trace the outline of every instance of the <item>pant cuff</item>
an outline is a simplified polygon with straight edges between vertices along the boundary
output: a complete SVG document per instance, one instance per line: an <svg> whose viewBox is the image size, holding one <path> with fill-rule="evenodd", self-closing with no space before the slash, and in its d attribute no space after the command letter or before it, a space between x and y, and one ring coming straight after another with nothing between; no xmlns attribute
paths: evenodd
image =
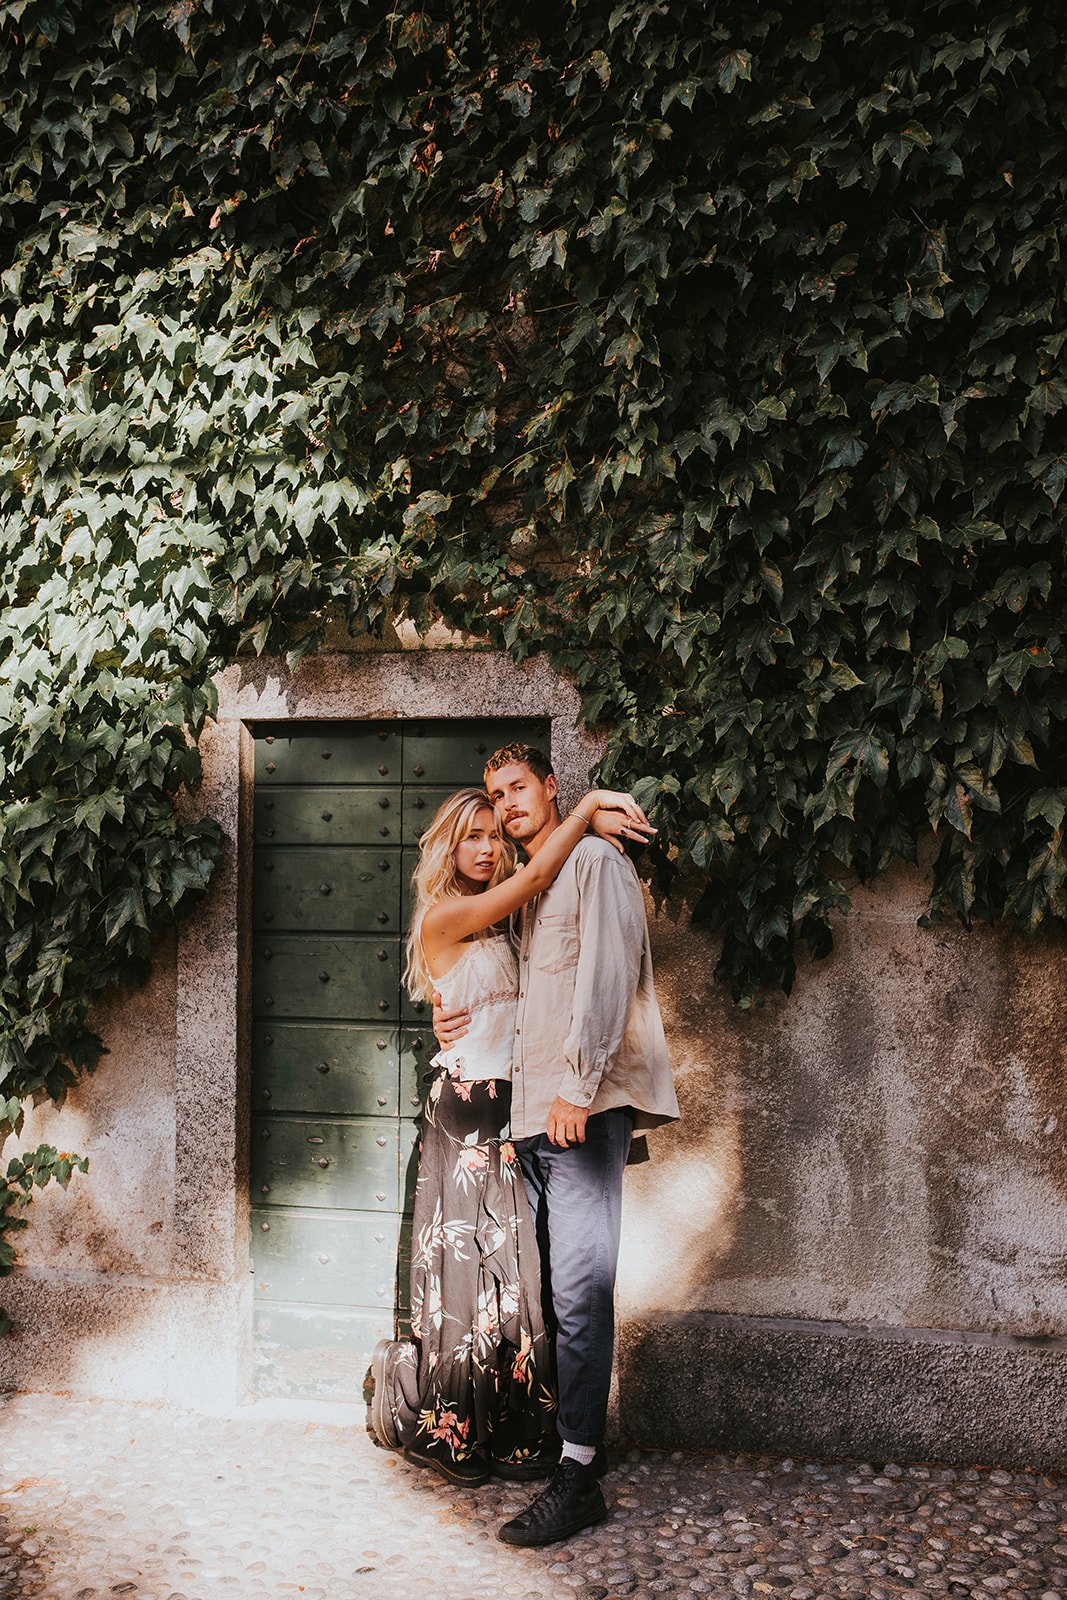
<svg viewBox="0 0 1067 1600"><path fill-rule="evenodd" d="M599 1447L603 1442L603 1433L594 1434L565 1427L557 1422L557 1431L561 1439L565 1442L584 1447Z"/></svg>

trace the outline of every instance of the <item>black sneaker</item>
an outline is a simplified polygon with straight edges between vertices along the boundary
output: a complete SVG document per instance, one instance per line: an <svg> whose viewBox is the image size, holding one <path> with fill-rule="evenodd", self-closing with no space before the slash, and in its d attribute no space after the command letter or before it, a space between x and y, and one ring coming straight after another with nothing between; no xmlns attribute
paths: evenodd
<svg viewBox="0 0 1067 1600"><path fill-rule="evenodd" d="M501 1541L514 1546L539 1547L566 1539L605 1519L609 1513L598 1480L595 1462L586 1467L565 1456L560 1462L549 1484L520 1515L500 1528L498 1536Z"/></svg>
<svg viewBox="0 0 1067 1600"><path fill-rule="evenodd" d="M434 1470L452 1484L464 1487L474 1487L484 1483L490 1478L490 1470L487 1461L481 1456L473 1453L460 1460L444 1453L438 1454L428 1447L424 1449L414 1442L406 1446L403 1451L404 1458L412 1464Z"/></svg>

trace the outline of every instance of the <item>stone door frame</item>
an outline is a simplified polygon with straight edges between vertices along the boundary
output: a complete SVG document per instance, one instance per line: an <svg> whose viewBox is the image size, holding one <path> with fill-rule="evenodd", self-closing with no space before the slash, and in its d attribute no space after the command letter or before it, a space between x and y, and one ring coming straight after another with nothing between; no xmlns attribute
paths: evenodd
<svg viewBox="0 0 1067 1600"><path fill-rule="evenodd" d="M268 659L226 668L217 681L220 707L200 740L204 783L188 801L189 815L212 815L224 832L223 856L199 912L182 926L178 942L175 1166L174 1187L175 1242L174 1275L198 1301L196 1366L202 1377L200 1404L212 1409L239 1405L252 1397L252 1283L249 1244L250 1007L253 744L249 723L413 720L507 716L547 718L565 807L578 797L602 747L578 722L578 691L540 659L517 665L501 653L477 648L324 654L308 659L291 675L281 662Z"/></svg>

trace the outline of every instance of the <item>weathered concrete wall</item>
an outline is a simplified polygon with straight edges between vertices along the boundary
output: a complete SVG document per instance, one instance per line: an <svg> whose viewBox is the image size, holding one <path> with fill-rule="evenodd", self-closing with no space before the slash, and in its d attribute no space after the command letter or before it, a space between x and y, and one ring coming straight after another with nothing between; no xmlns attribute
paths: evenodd
<svg viewBox="0 0 1067 1600"><path fill-rule="evenodd" d="M38 1194L28 1213L30 1226L19 1237L21 1268L3 1283L0 1299L15 1323L15 1333L0 1342L0 1387L170 1401L215 1409L229 1405L238 1380L237 1351L247 1343L244 1285L221 1269L199 1284L189 1280L181 1265L184 1219L176 1202L176 1138L179 1065L176 1058L176 941L172 936L159 944L149 984L115 993L94 1014L94 1024L110 1051L58 1110L47 1103L30 1112L17 1148L33 1148L41 1140L90 1156L89 1174L76 1174L65 1191L53 1186ZM198 1181L210 1188L212 1173L204 1167Z"/></svg>
<svg viewBox="0 0 1067 1600"><path fill-rule="evenodd" d="M1067 944L1062 934L916 927L925 899L923 873L903 868L854 893L830 959L803 967L792 998L772 998L761 1012L739 1013L708 980L714 952L680 920L658 919L653 943L684 1113L678 1128L650 1139L651 1161L631 1173L620 1289L624 1333L620 1400L622 1429L675 1443L697 1426L706 1443L776 1441L786 1447L941 1456L1067 1459L1063 1401L1067 1386ZM755 1372L767 1380L761 1403L751 1404ZM675 1351L678 1376L664 1384Z"/></svg>
<svg viewBox="0 0 1067 1600"><path fill-rule="evenodd" d="M629 1169L620 1286L619 1426L624 1434L665 1443L763 1445L847 1453L1045 1462L1063 1460L1067 1376L1067 1140L1065 1040L1067 940L1055 930L1032 940L1009 930L918 929L925 877L903 869L854 894L831 958L802 968L793 996L741 1014L713 979L714 949L675 906L654 917L653 945L684 1120L650 1137L648 1164ZM596 748L574 725L576 697L539 663L519 669L488 653L444 651L313 658L294 681L270 662L224 676L219 721L204 742L207 803L229 838L227 856L203 910L175 944L164 944L149 987L114 997L97 1020L112 1053L59 1111L36 1110L21 1143L44 1138L91 1155L90 1176L35 1200L20 1272L0 1289L0 1299L33 1335L0 1342L0 1384L173 1399L211 1408L237 1403L250 1387L246 1063L242 1031L247 915L243 867L249 782L244 719L358 717L552 713L557 757L579 786Z"/></svg>
<svg viewBox="0 0 1067 1600"><path fill-rule="evenodd" d="M75 1174L66 1192L53 1187L36 1199L28 1214L30 1225L20 1241L20 1258L26 1270L39 1274L102 1274L163 1279L169 1275L173 1249L175 1082L175 938L171 935L158 943L148 984L114 993L94 1012L93 1025L108 1047L95 1073L84 1080L59 1110L46 1101L28 1115L19 1146L30 1149L42 1141L90 1155L90 1175Z"/></svg>

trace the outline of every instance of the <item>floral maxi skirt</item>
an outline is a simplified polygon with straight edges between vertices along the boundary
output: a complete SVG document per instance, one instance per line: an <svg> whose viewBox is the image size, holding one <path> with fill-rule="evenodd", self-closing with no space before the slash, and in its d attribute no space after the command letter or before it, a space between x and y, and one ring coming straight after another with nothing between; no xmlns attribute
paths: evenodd
<svg viewBox="0 0 1067 1600"><path fill-rule="evenodd" d="M414 1342L403 1342L389 1368L389 1391L382 1399L399 1446L416 1445L419 1452L464 1462L473 1455L518 1464L558 1447L554 1419L556 1404L550 1346L543 1326L538 1249L518 1162L506 1133L511 1101L511 1083L497 1079L466 1082L441 1072L432 1082L424 1111L412 1231L411 1316Z"/></svg>

